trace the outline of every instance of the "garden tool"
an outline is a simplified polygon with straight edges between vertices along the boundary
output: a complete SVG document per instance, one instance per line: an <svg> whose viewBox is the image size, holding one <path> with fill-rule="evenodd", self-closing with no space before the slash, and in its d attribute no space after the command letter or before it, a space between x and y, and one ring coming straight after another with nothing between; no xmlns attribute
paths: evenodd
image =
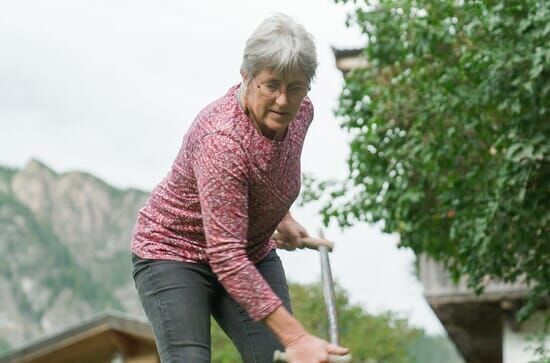
<svg viewBox="0 0 550 363"><path fill-rule="evenodd" d="M329 331L329 340L332 344L339 345L338 328L337 321L336 304L333 280L332 275L329 258L329 251L332 251L334 246L333 242L324 239L323 233L321 229L320 234L320 238L306 237L300 239L302 246L312 249L318 250L320 254L322 289L327 312ZM331 355L328 362L335 363L347 363L351 362L351 355L347 354L343 356L337 355ZM280 351L274 351L274 362L287 362L285 353ZM277 232L273 237L275 239L283 239Z"/></svg>

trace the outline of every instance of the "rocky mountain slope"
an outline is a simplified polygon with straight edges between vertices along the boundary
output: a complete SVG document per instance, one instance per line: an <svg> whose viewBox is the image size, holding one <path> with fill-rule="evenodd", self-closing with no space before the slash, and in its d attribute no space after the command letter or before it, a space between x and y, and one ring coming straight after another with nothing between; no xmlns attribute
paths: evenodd
<svg viewBox="0 0 550 363"><path fill-rule="evenodd" d="M87 173L73 172L59 174L37 160L31 160L22 170L0 167L0 347L15 347L31 339L60 330L104 309L115 309L138 315L143 314L133 285L129 247L130 238L137 213L146 201L148 193L134 189L124 190L118 189Z"/></svg>

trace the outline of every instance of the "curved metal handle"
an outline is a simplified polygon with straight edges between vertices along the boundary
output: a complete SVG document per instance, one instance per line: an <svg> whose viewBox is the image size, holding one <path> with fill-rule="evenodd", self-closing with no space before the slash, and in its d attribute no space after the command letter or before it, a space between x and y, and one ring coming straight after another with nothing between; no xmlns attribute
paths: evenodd
<svg viewBox="0 0 550 363"><path fill-rule="evenodd" d="M329 355L329 362L332 363L347 363L351 362L351 358L352 358L351 354L347 354L345 355ZM286 355L285 353L277 350L274 353L273 363L285 363L287 362Z"/></svg>

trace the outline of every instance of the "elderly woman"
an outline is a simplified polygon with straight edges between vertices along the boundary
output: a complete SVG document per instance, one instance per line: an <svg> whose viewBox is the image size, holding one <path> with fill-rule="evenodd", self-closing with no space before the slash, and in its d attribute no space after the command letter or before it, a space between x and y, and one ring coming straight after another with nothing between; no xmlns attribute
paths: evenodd
<svg viewBox="0 0 550 363"><path fill-rule="evenodd" d="M222 97L210 104L200 112L184 137L181 148L167 176L153 191L145 206L140 210L132 239L133 275L143 307L152 326L162 362L210 362L210 316L214 317L238 348L244 362L270 362L276 349L285 349L290 362L326 362L329 354L346 354L347 349L332 345L308 333L292 315L287 283L276 247L295 249L307 232L288 212L300 189L300 157L305 136L313 117L313 106L306 96L317 67L315 46L311 36L302 26L283 14L278 14L263 21L246 43L241 70L242 83L233 87ZM273 241L272 236L276 230L285 237L283 241Z"/></svg>

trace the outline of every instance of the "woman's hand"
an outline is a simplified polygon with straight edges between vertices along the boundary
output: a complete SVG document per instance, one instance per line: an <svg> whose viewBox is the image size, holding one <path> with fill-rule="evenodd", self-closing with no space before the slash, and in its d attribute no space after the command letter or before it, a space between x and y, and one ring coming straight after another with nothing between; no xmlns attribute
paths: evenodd
<svg viewBox="0 0 550 363"><path fill-rule="evenodd" d="M304 227L297 222L290 214L290 212L288 212L283 219L277 226L277 230L282 238L276 240L278 248L289 250L294 250L297 248L302 248L304 247L300 240L301 238L305 237L309 237L309 235Z"/></svg>
<svg viewBox="0 0 550 363"><path fill-rule="evenodd" d="M344 355L348 353L348 349L327 342L315 336L308 334L303 335L294 342L286 347L286 358L288 363L329 363L329 354L334 355Z"/></svg>
<svg viewBox="0 0 550 363"><path fill-rule="evenodd" d="M327 363L330 355L344 355L348 353L348 349L331 344L319 338L308 333L302 325L281 305L266 317L264 321L275 334L285 348L285 354L287 363Z"/></svg>

